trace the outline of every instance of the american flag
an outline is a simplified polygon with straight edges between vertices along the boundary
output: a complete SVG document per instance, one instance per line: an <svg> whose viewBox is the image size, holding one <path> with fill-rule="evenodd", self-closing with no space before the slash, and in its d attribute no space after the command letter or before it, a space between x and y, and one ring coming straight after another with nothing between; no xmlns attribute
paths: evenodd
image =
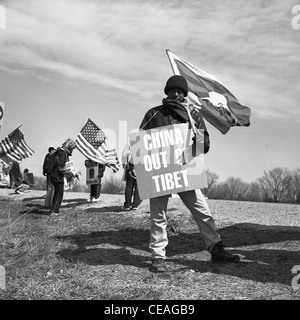
<svg viewBox="0 0 300 320"><path fill-rule="evenodd" d="M105 135L103 131L89 118L86 123L81 130L77 137L75 141L78 149L83 155L92 160L96 162L101 164L105 164L109 167L115 172L119 170L120 167L117 155L115 149L108 150L105 140Z"/></svg>
<svg viewBox="0 0 300 320"><path fill-rule="evenodd" d="M27 144L24 139L24 136L20 129L18 128L13 131L6 137L2 140L0 142L0 157L4 157L5 156L16 162L20 163L22 160L27 158L31 156L34 152Z"/></svg>
<svg viewBox="0 0 300 320"><path fill-rule="evenodd" d="M251 111L249 107L241 105L237 99L217 78L203 70L198 68L167 50L167 53L174 73L182 76L187 80L189 92L188 97L193 104L196 110L209 122L218 129L221 133L225 134L234 126L249 126Z"/></svg>

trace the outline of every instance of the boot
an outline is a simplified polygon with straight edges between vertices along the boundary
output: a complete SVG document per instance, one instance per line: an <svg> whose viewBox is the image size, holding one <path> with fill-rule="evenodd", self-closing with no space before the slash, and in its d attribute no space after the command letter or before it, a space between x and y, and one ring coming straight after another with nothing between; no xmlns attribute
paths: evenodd
<svg viewBox="0 0 300 320"><path fill-rule="evenodd" d="M224 245L221 240L220 242L216 243L213 248L211 252L211 261L215 263L235 263L240 261L240 256L235 254L235 256L224 249Z"/></svg>
<svg viewBox="0 0 300 320"><path fill-rule="evenodd" d="M165 259L161 258L157 258L152 260L152 266L150 267L150 271L158 273L156 272L166 272L166 270Z"/></svg>

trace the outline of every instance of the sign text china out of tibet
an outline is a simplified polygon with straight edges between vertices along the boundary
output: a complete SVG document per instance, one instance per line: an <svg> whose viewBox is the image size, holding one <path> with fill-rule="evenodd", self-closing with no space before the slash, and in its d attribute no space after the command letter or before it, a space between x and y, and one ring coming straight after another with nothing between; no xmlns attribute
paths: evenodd
<svg viewBox="0 0 300 320"><path fill-rule="evenodd" d="M130 139L132 155L132 160L135 166L141 200L170 194L175 194L184 191L202 188L206 187L206 180L204 172L204 156L201 154L195 157L190 157L193 143L192 139L194 135L188 124L177 124L149 130L142 130L135 134L130 134Z"/></svg>

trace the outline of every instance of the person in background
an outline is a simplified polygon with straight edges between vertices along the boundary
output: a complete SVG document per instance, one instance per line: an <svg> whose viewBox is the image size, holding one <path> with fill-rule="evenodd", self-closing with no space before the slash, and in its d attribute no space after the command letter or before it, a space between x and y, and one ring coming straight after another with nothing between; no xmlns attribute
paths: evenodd
<svg viewBox="0 0 300 320"><path fill-rule="evenodd" d="M106 165L95 162L89 159L87 159L86 161L85 159L85 164L86 168L90 168L98 166L98 172L97 179L97 183L94 183L90 185L90 196L88 200L90 202L97 202L101 199L99 199L101 191L101 181L104 175L104 172L106 168Z"/></svg>
<svg viewBox="0 0 300 320"><path fill-rule="evenodd" d="M21 172L19 163L14 161L10 161L9 164L11 168L9 172L10 182L10 188L15 189L15 193L19 194L23 194L29 187L28 185L23 183L23 176Z"/></svg>
<svg viewBox="0 0 300 320"><path fill-rule="evenodd" d="M18 186L22 183L22 175L20 169L20 167L18 163L14 161L10 161L9 163L10 167L9 175L10 179L10 188L12 188L12 189Z"/></svg>
<svg viewBox="0 0 300 320"><path fill-rule="evenodd" d="M51 182L53 183L54 189L54 194L52 203L50 209L50 214L56 215L60 213L60 209L63 198L64 192L64 179L66 174L77 176L72 172L68 166L69 161L69 157L71 156L73 151L76 147L76 142L71 139L67 139L62 145L62 147L58 148L55 154L55 158L54 167L50 175Z"/></svg>
<svg viewBox="0 0 300 320"><path fill-rule="evenodd" d="M162 100L162 105L149 109L145 115L140 126L140 130L147 130L179 123L189 123L189 115L186 107L189 107L185 98L188 93L188 85L186 79L182 76L178 75L174 75L167 80L164 90L167 97ZM184 191L178 194L181 199L191 213L205 242L207 250L211 255L212 262L231 263L239 262L240 258L239 255L233 254L225 250L221 237L216 230L214 221L207 203L200 189ZM151 251L152 259L152 265L149 271L156 272L163 272L167 271L165 262L166 258L166 248L168 244L167 225L167 208L169 195L150 198L150 236L149 247ZM195 122L196 130L193 140L193 145L203 153L207 153L210 145L209 136L202 115L193 110L189 113ZM202 134L199 130L204 130Z"/></svg>
<svg viewBox="0 0 300 320"><path fill-rule="evenodd" d="M44 206L47 208L50 208L53 198L54 194L54 186L50 178L51 168L51 159L56 150L54 147L49 147L48 150L48 152L45 157L43 164L43 175L46 176L46 193Z"/></svg>
<svg viewBox="0 0 300 320"><path fill-rule="evenodd" d="M33 175L29 170L27 167L25 170L24 168L23 175L23 181L21 181L25 184L31 186L29 187L34 187Z"/></svg>
<svg viewBox="0 0 300 320"><path fill-rule="evenodd" d="M124 180L126 181L125 194L124 211L137 210L139 207L142 201L140 198L134 165L130 162L130 147L129 143L127 143L124 148L123 152L122 153L122 164L124 171Z"/></svg>
<svg viewBox="0 0 300 320"><path fill-rule="evenodd" d="M11 166L7 163L4 160L0 159L0 183L2 186L9 187L9 172L11 168Z"/></svg>
<svg viewBox="0 0 300 320"><path fill-rule="evenodd" d="M15 192L18 193L22 193L27 190L31 187L34 187L34 181L33 174L28 171L30 170L26 168L23 172L22 183L19 187L16 188Z"/></svg>

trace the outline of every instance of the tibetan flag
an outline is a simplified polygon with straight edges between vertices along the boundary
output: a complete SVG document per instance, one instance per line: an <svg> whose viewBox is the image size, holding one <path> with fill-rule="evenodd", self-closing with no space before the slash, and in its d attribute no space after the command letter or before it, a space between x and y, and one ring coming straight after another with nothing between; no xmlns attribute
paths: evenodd
<svg viewBox="0 0 300 320"><path fill-rule="evenodd" d="M27 144L24 139L24 135L23 134L20 130L21 129L17 128L6 137L2 140L0 142L0 157L4 157L5 156L18 163L20 163L22 160L27 158L31 156L34 152Z"/></svg>
<svg viewBox="0 0 300 320"><path fill-rule="evenodd" d="M107 165L109 167L115 172L119 170L119 163L115 149L112 150L108 150L105 140L106 138L105 133L89 118L86 123L81 130L77 137L75 141L78 149L84 156L98 163Z"/></svg>
<svg viewBox="0 0 300 320"><path fill-rule="evenodd" d="M225 134L234 126L249 126L251 111L249 107L241 105L235 96L214 76L196 67L167 50L167 54L169 58L174 74L181 75L187 80L189 92L188 97L195 108L209 122L223 134Z"/></svg>

